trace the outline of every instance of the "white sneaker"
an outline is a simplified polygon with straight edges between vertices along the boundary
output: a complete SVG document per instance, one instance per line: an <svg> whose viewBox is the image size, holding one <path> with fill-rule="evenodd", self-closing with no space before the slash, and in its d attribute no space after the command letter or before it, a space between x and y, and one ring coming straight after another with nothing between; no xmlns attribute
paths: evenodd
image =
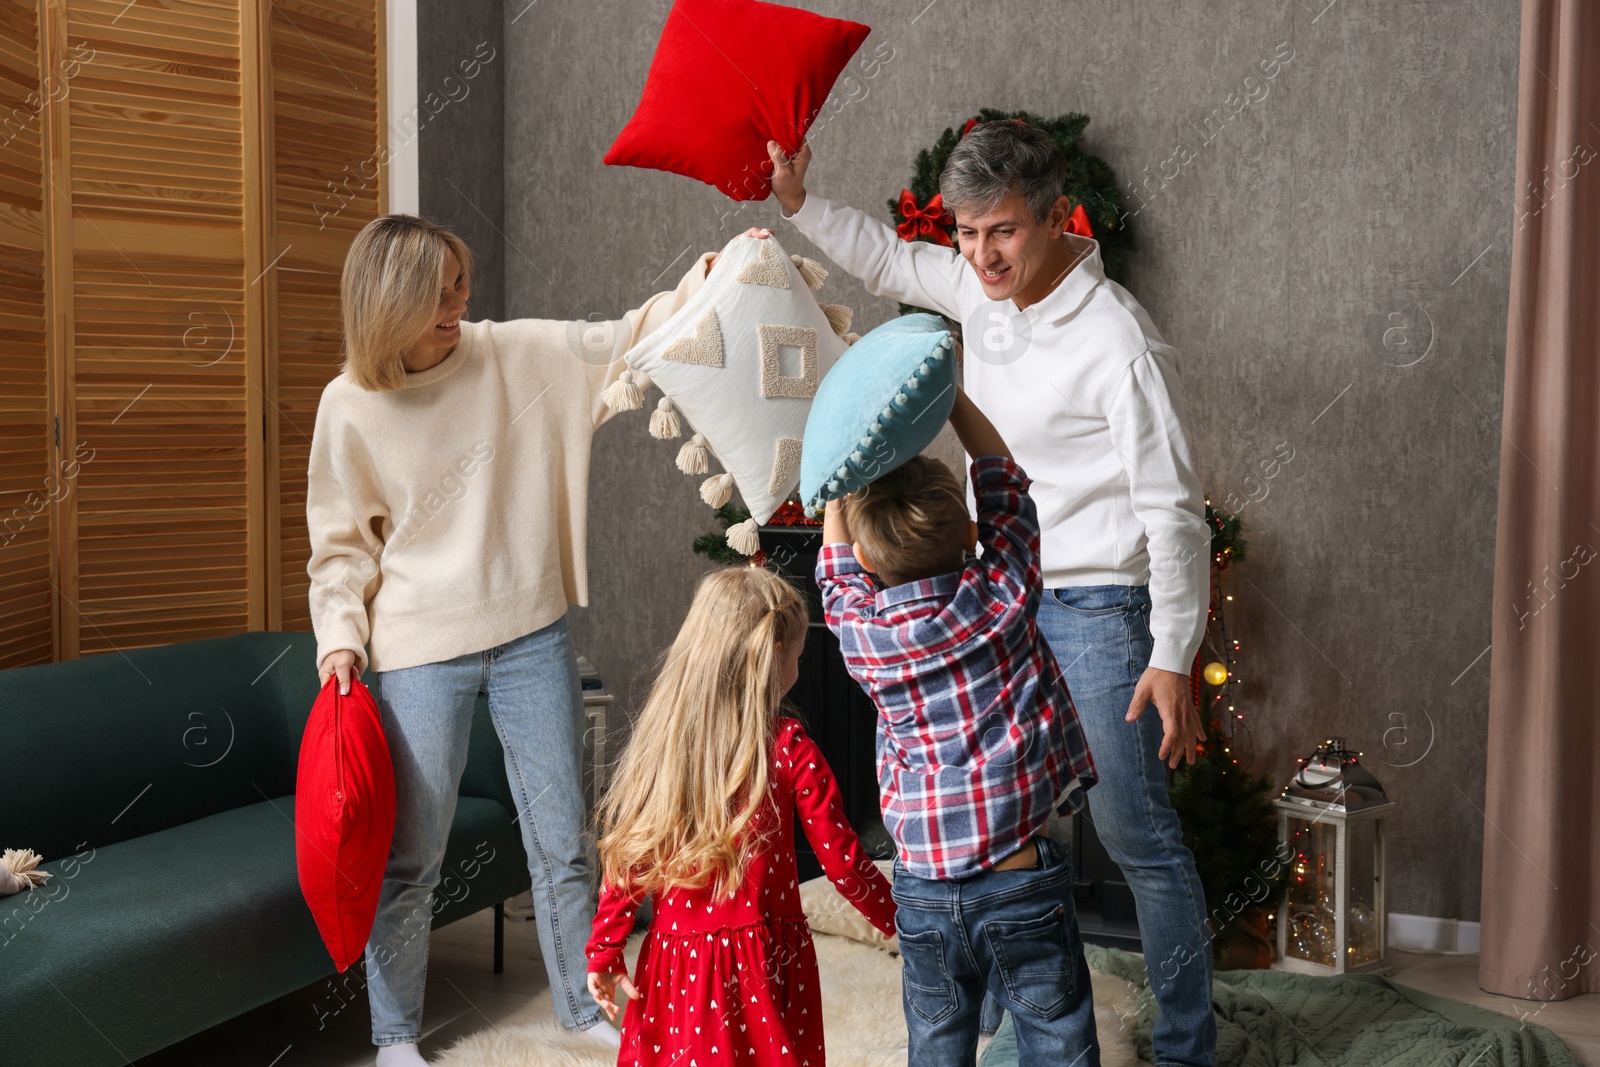
<svg viewBox="0 0 1600 1067"><path fill-rule="evenodd" d="M621 1033L604 1018L595 1025L585 1030L576 1032L581 1036L598 1044L611 1049L621 1049Z"/></svg>

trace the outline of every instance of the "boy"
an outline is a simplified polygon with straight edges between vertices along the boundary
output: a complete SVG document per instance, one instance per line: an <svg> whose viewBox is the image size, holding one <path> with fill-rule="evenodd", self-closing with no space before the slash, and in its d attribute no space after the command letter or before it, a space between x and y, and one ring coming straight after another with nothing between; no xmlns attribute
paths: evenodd
<svg viewBox="0 0 1600 1067"><path fill-rule="evenodd" d="M846 499L828 502L817 572L827 624L838 635L847 667L879 707L878 758L884 820L897 845L894 885L911 1063L919 1067L970 1067L975 1061L981 1006L986 989L1013 1014L1022 1064L1099 1065L1089 974L1077 931L1067 851L1040 833L1051 810L1077 811L1097 776L1056 660L1034 624L1041 595L1038 520L1025 477L999 433L959 389L950 420L969 456L978 523L969 520L963 486L942 462L918 455ZM981 557L965 558L981 543Z"/></svg>

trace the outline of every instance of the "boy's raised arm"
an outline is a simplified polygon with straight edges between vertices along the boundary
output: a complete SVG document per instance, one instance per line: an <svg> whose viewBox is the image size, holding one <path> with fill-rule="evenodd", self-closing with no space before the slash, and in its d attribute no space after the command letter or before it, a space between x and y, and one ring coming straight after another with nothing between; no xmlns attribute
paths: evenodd
<svg viewBox="0 0 1600 1067"><path fill-rule="evenodd" d="M984 455L998 455L1010 459L1012 453L997 429L960 387L956 387L956 398L950 417L950 422L968 455L974 459Z"/></svg>
<svg viewBox="0 0 1600 1067"><path fill-rule="evenodd" d="M851 539L840 499L835 498L827 501L825 505L823 528L823 544L852 544Z"/></svg>

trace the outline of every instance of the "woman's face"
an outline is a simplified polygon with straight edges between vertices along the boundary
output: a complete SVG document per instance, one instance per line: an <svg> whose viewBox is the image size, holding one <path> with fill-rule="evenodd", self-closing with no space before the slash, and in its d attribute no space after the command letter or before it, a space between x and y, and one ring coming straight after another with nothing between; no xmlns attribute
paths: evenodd
<svg viewBox="0 0 1600 1067"><path fill-rule="evenodd" d="M427 370L443 361L458 342L460 334L459 321L466 310L470 289L459 261L453 251L447 248L439 284L438 302L433 319L402 360L406 370L412 372Z"/></svg>

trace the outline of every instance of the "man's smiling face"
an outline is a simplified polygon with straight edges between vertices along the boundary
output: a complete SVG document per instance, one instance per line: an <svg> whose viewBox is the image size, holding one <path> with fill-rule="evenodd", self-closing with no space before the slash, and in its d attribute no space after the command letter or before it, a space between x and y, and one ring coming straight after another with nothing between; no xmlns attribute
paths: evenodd
<svg viewBox="0 0 1600 1067"><path fill-rule="evenodd" d="M968 260L982 284L987 297L995 301L1014 299L1020 294L1037 290L1048 292L1056 279L1043 277L1047 272L1058 269L1052 251L1052 239L1061 233L1065 220L1065 197L1061 197L1043 222L1037 220L1021 195L1009 194L991 209L980 214L956 209L957 235L961 254Z"/></svg>

